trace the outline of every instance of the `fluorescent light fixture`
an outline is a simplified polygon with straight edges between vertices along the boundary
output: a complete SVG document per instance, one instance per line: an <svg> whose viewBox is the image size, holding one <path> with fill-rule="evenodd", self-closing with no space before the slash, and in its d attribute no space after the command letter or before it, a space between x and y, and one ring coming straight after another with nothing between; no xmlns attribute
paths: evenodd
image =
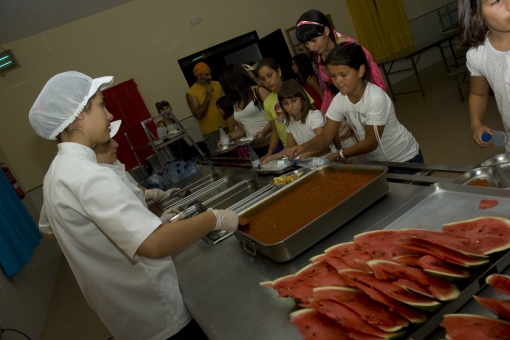
<svg viewBox="0 0 510 340"><path fill-rule="evenodd" d="M6 74L20 67L20 65L17 60L13 52L9 49L10 50L5 50L1 52L0 53L0 74L3 78Z"/></svg>

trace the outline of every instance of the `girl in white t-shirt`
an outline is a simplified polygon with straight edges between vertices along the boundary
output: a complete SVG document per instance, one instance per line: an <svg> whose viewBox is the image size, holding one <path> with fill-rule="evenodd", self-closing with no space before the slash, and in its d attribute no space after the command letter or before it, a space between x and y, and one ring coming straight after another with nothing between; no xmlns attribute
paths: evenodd
<svg viewBox="0 0 510 340"><path fill-rule="evenodd" d="M292 79L282 84L278 92L278 102L279 102L286 121L285 127L287 135L287 147L292 147L309 141L322 132L324 124L324 119L320 110L312 110L310 100L303 87L295 80ZM286 154L286 148L278 153L269 156L261 160L263 164L282 157ZM321 154L327 153L328 147L318 152Z"/></svg>
<svg viewBox="0 0 510 340"><path fill-rule="evenodd" d="M322 133L308 142L288 149L287 156L293 157L307 151L319 150L328 146L332 141L342 122L345 118L359 142L351 147L339 150L334 154L330 156L330 160L348 161L349 157L364 154L369 161L410 162L423 163L423 158L417 142L408 130L397 120L392 102L386 93L379 87L370 82L370 70L364 51L358 43L348 42L335 46L327 57L326 66L334 84L340 92L333 100L326 114L328 118Z"/></svg>
<svg viewBox="0 0 510 340"><path fill-rule="evenodd" d="M492 88L507 134L510 133L510 30L510 25L508 21L508 1L487 1L477 0L473 1L459 0L459 47L468 48L466 65L471 74L470 81L469 109L473 138L476 144L484 148L492 146L492 141L484 142L481 138L482 134L486 132L492 135L493 133L491 128L483 124L483 117L486 110L489 93L489 89ZM510 145L506 144L506 152L510 152Z"/></svg>

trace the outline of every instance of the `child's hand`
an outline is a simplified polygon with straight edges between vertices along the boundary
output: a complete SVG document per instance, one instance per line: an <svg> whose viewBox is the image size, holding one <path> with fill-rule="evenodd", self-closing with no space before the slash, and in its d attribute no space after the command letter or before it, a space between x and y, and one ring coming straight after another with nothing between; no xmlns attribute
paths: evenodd
<svg viewBox="0 0 510 340"><path fill-rule="evenodd" d="M475 142L479 147L485 148L493 146L493 142L489 141L488 142L484 142L481 138L482 134L486 132L492 135L492 129L482 124L474 128L472 128L473 134L473 138Z"/></svg>
<svg viewBox="0 0 510 340"><path fill-rule="evenodd" d="M301 144L296 146L286 149L286 156L290 159L291 159L296 156L300 155L305 151Z"/></svg>
<svg viewBox="0 0 510 340"><path fill-rule="evenodd" d="M271 160L271 156L273 155L267 154L261 158L260 159L261 164L264 164L270 161Z"/></svg>
<svg viewBox="0 0 510 340"><path fill-rule="evenodd" d="M265 164L273 160L273 156L271 155L267 155L263 156L260 160L261 164Z"/></svg>
<svg viewBox="0 0 510 340"><path fill-rule="evenodd" d="M258 144L263 142L264 141L264 137L262 133L262 132L259 131L254 134L255 140L254 139L254 144Z"/></svg>

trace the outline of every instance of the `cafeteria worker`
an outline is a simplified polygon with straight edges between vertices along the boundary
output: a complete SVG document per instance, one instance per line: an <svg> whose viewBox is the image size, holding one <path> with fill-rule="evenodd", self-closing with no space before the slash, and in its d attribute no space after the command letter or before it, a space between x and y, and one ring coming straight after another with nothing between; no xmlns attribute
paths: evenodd
<svg viewBox="0 0 510 340"><path fill-rule="evenodd" d="M44 203L40 218L39 227L44 236L58 241L67 260L88 303L101 319L114 338L119 340L206 339L198 325L188 313L179 290L177 275L170 255L190 245L212 230L224 230L232 232L237 228L238 218L235 212L224 210L211 210L189 219L171 223L162 223L159 218L146 209L141 202L111 169L98 165L93 149L96 144L104 144L110 140L110 122L113 118L106 108L101 91L112 84L114 78L110 76L93 79L79 72L70 71L55 75L46 84L37 98L29 113L29 120L36 133L46 139L57 140L58 151L45 176L43 186Z"/></svg>

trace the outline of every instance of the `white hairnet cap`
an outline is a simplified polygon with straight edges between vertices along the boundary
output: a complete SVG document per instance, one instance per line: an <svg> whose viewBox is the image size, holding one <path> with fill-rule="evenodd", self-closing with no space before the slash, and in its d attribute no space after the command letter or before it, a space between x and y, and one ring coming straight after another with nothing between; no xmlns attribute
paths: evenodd
<svg viewBox="0 0 510 340"><path fill-rule="evenodd" d="M110 131L110 138L113 138L117 133L118 132L122 121L121 120L118 120L110 122L110 127L109 125Z"/></svg>
<svg viewBox="0 0 510 340"><path fill-rule="evenodd" d="M70 125L83 110L91 97L100 89L105 89L111 85L113 81L113 76L109 76L93 79L84 74L74 71L69 71L55 75L49 80L44 87L36 100L29 113L29 120L33 128L37 134L46 139L54 140L66 127Z"/></svg>

